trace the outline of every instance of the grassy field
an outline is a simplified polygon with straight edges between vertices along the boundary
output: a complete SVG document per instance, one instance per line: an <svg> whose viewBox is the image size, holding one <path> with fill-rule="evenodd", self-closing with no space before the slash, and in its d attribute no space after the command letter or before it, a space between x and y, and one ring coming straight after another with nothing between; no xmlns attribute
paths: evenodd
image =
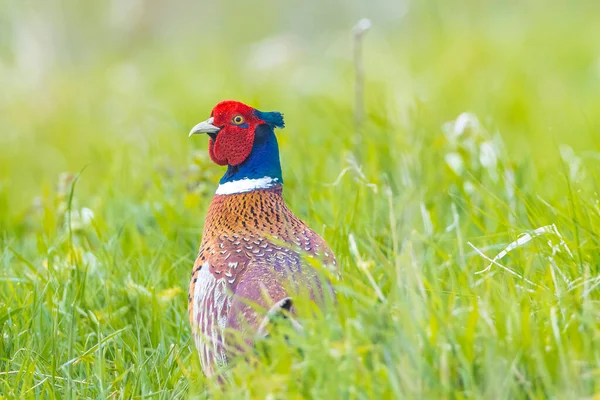
<svg viewBox="0 0 600 400"><path fill-rule="evenodd" d="M373 398L597 399L600 394L600 32L597 2L523 2L444 1L368 4L338 1L290 6L263 1L214 4L52 1L0 3L0 398ZM187 321L187 288L205 214L223 170L209 161L204 137L186 138L190 127L207 117L214 104L223 99L238 99L264 110L283 111L287 127L278 133L285 180L284 196L292 209L327 240L338 257L343 279L335 284L340 300L336 310L304 319L306 333L274 338L248 363L235 361L223 388L203 377ZM363 16L374 23L364 40L366 118L363 129L355 130L351 28Z"/></svg>

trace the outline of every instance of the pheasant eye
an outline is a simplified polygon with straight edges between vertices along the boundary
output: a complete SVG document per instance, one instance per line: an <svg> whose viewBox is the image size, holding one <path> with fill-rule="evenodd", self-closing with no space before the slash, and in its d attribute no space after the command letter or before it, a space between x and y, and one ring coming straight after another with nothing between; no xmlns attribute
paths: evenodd
<svg viewBox="0 0 600 400"><path fill-rule="evenodd" d="M233 117L232 122L237 125L241 125L244 121L244 118L240 115L235 115L237 116Z"/></svg>

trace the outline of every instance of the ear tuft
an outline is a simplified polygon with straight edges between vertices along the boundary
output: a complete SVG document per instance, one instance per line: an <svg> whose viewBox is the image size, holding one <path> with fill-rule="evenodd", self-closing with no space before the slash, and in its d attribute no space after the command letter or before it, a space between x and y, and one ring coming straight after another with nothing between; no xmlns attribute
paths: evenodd
<svg viewBox="0 0 600 400"><path fill-rule="evenodd" d="M256 110L255 112L256 116L272 127L275 128L284 128L285 125L283 115L279 112L273 111L275 112L263 112Z"/></svg>

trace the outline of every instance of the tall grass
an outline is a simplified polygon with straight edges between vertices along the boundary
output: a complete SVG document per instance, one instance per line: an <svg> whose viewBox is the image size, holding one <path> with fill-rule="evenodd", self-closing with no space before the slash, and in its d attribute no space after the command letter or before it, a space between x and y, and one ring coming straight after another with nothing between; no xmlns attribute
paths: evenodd
<svg viewBox="0 0 600 400"><path fill-rule="evenodd" d="M342 4L294 9L259 1L252 9L232 4L190 12L166 6L150 11L150 22L109 26L104 6L70 4L66 7L3 5L0 76L0 254L0 398L183 398L592 398L600 392L600 250L600 201L597 184L600 155L600 46L596 4L441 2L414 3L395 15L396 4L346 7ZM274 336L246 362L233 362L224 387L203 377L188 327L186 293L205 213L223 170L209 161L203 138L187 139L190 126L206 118L217 100L235 98L265 110L283 111L287 127L279 135L285 182L284 196L292 209L328 241L336 255L344 278L335 284L340 299L335 310L324 313L303 307L305 332ZM358 17L371 17L373 25L364 42L366 113L360 141L360 162L354 153L353 80L350 29ZM48 31L52 49L36 46ZM271 27L257 23L262 17L274 21ZM30 29L37 41L27 42Z"/></svg>

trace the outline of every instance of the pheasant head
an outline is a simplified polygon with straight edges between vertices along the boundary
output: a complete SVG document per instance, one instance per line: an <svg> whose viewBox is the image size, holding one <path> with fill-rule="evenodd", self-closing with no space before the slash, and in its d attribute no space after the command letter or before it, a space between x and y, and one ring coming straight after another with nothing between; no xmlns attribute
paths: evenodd
<svg viewBox="0 0 600 400"><path fill-rule="evenodd" d="M219 165L228 167L227 171L221 180L217 194L231 194L275 186L283 183L280 164L278 144L274 132L274 128L284 128L283 114L276 112L262 112L238 101L222 101L215 106L209 119L198 124L192 128L189 135L204 133L209 136L209 154L212 161Z"/></svg>

